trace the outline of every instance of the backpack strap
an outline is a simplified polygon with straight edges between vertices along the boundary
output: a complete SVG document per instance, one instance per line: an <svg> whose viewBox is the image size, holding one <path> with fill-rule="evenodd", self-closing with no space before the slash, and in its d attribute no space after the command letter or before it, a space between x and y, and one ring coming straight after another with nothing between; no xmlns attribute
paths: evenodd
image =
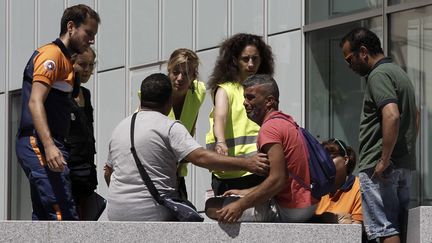
<svg viewBox="0 0 432 243"><path fill-rule="evenodd" d="M283 119L289 122L295 126L300 134L303 136L303 133L299 125L294 121L292 121L287 118L283 116L277 115L275 115L266 120L266 123L268 120L275 119ZM293 179L297 181L301 186L308 190L311 190L311 185L309 185L301 178L297 175L288 171L289 175L293 177ZM309 163L308 166L310 166ZM309 158L308 159L309 161Z"/></svg>
<svg viewBox="0 0 432 243"><path fill-rule="evenodd" d="M299 128L299 125L294 121L292 121L287 118L283 116L277 115L271 117L264 122L267 122L269 120L277 118L282 119L283 119L289 122L295 126L297 127L295 128Z"/></svg>
<svg viewBox="0 0 432 243"><path fill-rule="evenodd" d="M159 193L151 179L146 171L139 158L136 151L134 144L134 138L135 122L138 112L135 112L131 118L130 135L131 148L130 149L136 164L141 177L150 193L153 197L159 204L164 205L164 203Z"/></svg>

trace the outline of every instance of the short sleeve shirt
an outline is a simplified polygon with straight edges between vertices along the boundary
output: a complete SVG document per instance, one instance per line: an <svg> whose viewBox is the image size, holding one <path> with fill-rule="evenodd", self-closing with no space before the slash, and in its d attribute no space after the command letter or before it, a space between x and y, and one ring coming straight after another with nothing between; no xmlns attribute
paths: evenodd
<svg viewBox="0 0 432 243"><path fill-rule="evenodd" d="M326 212L330 212L336 214L340 214L347 213L351 215L353 220L359 221L363 221L361 198L360 185L359 178L355 176L355 179L352 185L349 189L345 190L340 189L335 193L331 196L328 194L322 197L320 201L316 210L316 214L320 215Z"/></svg>
<svg viewBox="0 0 432 243"><path fill-rule="evenodd" d="M155 111L142 111L137 114L135 129L135 147L139 158L144 167L161 195L175 195L177 190L177 177L176 173L178 163L190 153L201 146L191 137L189 133L183 125L177 121L172 120L160 113ZM107 164L114 170L111 176L111 180L108 192L108 218L111 220L169 220L171 216L163 206L158 205L151 195L141 178L130 149L130 130L131 116L122 121L115 129L112 135L109 145L109 155Z"/></svg>
<svg viewBox="0 0 432 243"><path fill-rule="evenodd" d="M278 112L272 112L263 123L258 135L258 149L261 151L266 144L281 144L284 150L284 153L286 165L286 171L285 186L283 190L277 194L275 198L279 206L286 208L303 208L311 206L313 201L310 191L305 188L290 176L290 174L294 174L303 180L306 184L310 184L310 180L308 160L305 144L302 135L293 123L294 121L292 117L281 112L277 111ZM274 117L284 117L284 119Z"/></svg>
<svg viewBox="0 0 432 243"><path fill-rule="evenodd" d="M41 47L35 51L29 60L24 71L22 91L22 112L21 116L20 129L34 129L34 125L28 104L32 89L33 82L41 82L50 87L50 90L44 104L46 112L48 125L53 136L60 136L64 138L67 134L69 129L70 113L71 109L70 100L70 95L73 89L75 79L74 75L73 66L70 59L70 54L60 39L56 39L53 43L48 44Z"/></svg>
<svg viewBox="0 0 432 243"><path fill-rule="evenodd" d="M406 73L398 66L390 62L392 59L384 59L368 75L361 116L359 139L360 143L359 164L359 171L361 171L375 166L381 157L382 145L382 118L381 111L384 106L390 103L395 103L398 107L400 115L400 122L399 133L395 147L391 156L391 160L396 166L411 169L415 169L415 151L416 129L416 114L417 110L415 102L415 95L412 83Z"/></svg>

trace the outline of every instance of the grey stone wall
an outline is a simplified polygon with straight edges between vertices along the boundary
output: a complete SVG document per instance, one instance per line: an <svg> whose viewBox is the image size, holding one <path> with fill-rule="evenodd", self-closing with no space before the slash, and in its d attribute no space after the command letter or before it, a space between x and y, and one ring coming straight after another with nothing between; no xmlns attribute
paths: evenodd
<svg viewBox="0 0 432 243"><path fill-rule="evenodd" d="M361 242L361 225L312 224L284 224L262 223L220 224L216 222L193 223L181 222L40 222L18 221L0 221L0 242L124 242L219 242L223 241L242 242L309 242L313 243L322 242Z"/></svg>

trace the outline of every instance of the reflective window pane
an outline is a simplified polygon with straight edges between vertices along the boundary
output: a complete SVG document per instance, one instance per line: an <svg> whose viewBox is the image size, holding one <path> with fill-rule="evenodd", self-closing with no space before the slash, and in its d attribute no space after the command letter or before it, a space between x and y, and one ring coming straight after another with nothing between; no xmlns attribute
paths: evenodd
<svg viewBox="0 0 432 243"><path fill-rule="evenodd" d="M391 5L393 5L403 3L408 3L417 2L421 2L425 0L388 0L388 4Z"/></svg>
<svg viewBox="0 0 432 243"><path fill-rule="evenodd" d="M306 24L308 24L319 21L326 20L350 14L367 10L374 9L382 7L383 0L306 0Z"/></svg>
<svg viewBox="0 0 432 243"><path fill-rule="evenodd" d="M432 6L407 11L393 14L390 16L389 37L389 53L393 58L408 74L416 90L416 94L417 104L421 112L421 131L417 142L419 152L417 153L418 167L416 175L421 171L420 178L420 182L412 181L415 183L420 183L420 186L413 184L412 186L420 196L421 200L421 205L432 205L432 165L429 163L432 159L432 151L431 147L432 141L432 95L432 71L431 67L432 59Z"/></svg>
<svg viewBox="0 0 432 243"><path fill-rule="evenodd" d="M382 40L382 18L374 18L350 23L320 30L308 33L306 39L306 94L307 105L306 126L312 134L321 140L325 140L329 138L336 137L345 141L357 151L359 145L358 141L359 125L364 89L364 81L350 70L344 60L339 43L342 37L352 29L361 26L369 28L377 34Z"/></svg>

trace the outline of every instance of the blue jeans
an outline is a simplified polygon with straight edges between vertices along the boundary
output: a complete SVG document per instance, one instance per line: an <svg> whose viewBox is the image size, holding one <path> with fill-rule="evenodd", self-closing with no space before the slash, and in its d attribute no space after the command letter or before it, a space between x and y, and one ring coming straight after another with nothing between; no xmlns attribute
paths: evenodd
<svg viewBox="0 0 432 243"><path fill-rule="evenodd" d="M371 178L375 168L374 167L359 173L359 176L361 188L363 217L365 229L369 240L396 235L400 234L402 228L405 223L403 219L407 212L410 199L411 171L407 169L398 169L391 165L384 171L381 178Z"/></svg>

